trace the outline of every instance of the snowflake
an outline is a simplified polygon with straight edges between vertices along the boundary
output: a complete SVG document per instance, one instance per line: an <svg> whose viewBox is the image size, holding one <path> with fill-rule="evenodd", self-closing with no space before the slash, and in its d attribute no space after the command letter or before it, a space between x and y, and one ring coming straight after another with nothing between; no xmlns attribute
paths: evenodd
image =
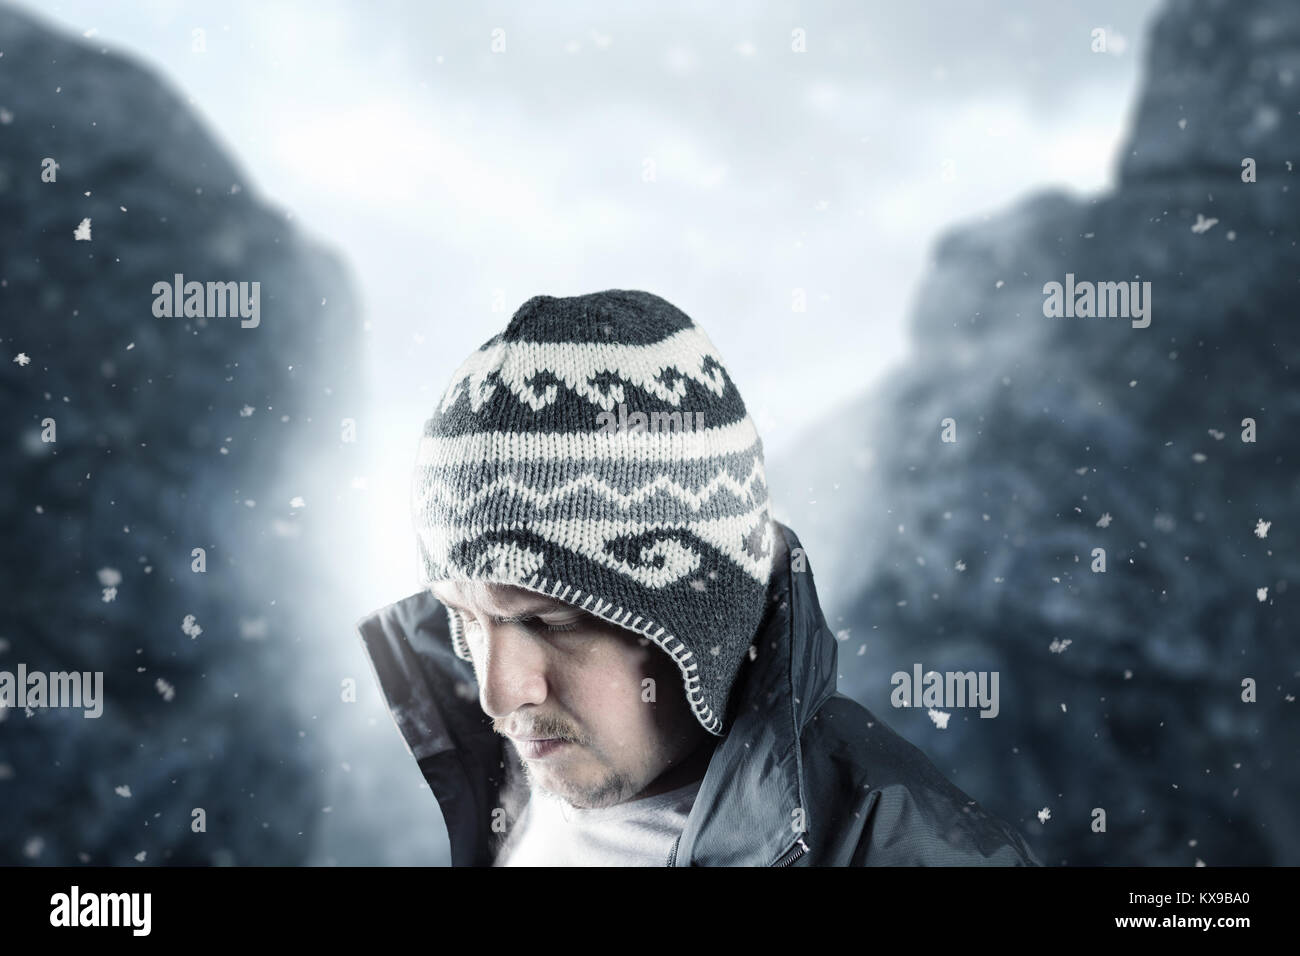
<svg viewBox="0 0 1300 956"><path fill-rule="evenodd" d="M125 798L130 798L132 795L129 785L116 786L114 792L118 795Z"/></svg>
<svg viewBox="0 0 1300 956"><path fill-rule="evenodd" d="M1256 596L1259 602L1264 602L1267 598L1268 587L1262 587L1256 589Z"/></svg>
<svg viewBox="0 0 1300 956"><path fill-rule="evenodd" d="M931 708L927 710L927 714L934 723L938 729L943 730L947 728L948 722L951 715L949 713L938 711L937 709Z"/></svg>
<svg viewBox="0 0 1300 956"><path fill-rule="evenodd" d="M302 496L296 496L290 500L290 507L296 509L305 507L305 501Z"/></svg>
<svg viewBox="0 0 1300 956"><path fill-rule="evenodd" d="M960 572L964 572L967 566L964 561L959 559L955 565L955 569Z"/></svg>
<svg viewBox="0 0 1300 956"><path fill-rule="evenodd" d="M198 625L194 615L186 615L181 625L183 632L190 636L193 640L202 633L202 628Z"/></svg>
<svg viewBox="0 0 1300 956"><path fill-rule="evenodd" d="M1202 214L1197 212L1197 221L1191 226L1191 230L1197 234L1201 234L1207 231L1220 221L1216 218L1207 218Z"/></svg>
<svg viewBox="0 0 1300 956"><path fill-rule="evenodd" d="M20 352L13 359L14 362L20 365L20 367L30 364L30 358L26 353Z"/></svg>
<svg viewBox="0 0 1300 956"><path fill-rule="evenodd" d="M74 240L91 241L91 218L83 218L74 232Z"/></svg>
<svg viewBox="0 0 1300 956"><path fill-rule="evenodd" d="M1257 519L1257 524L1254 530L1255 535L1262 539L1267 537L1268 532L1271 526L1271 522L1266 522L1262 519Z"/></svg>
<svg viewBox="0 0 1300 956"><path fill-rule="evenodd" d="M1063 653L1072 642L1072 639L1056 639L1054 638L1049 646L1049 651L1053 653Z"/></svg>
<svg viewBox="0 0 1300 956"><path fill-rule="evenodd" d="M165 700L169 702L174 698L174 687L160 677L155 681L155 687Z"/></svg>
<svg viewBox="0 0 1300 956"><path fill-rule="evenodd" d="M110 603L117 597L117 587L106 587L102 589L102 601L105 603Z"/></svg>
<svg viewBox="0 0 1300 956"><path fill-rule="evenodd" d="M1096 524L1096 527L1107 528L1111 522L1112 518L1109 512L1105 512L1099 519Z"/></svg>
<svg viewBox="0 0 1300 956"><path fill-rule="evenodd" d="M255 409L253 406L245 405L240 410L240 417L250 417L254 413Z"/></svg>
<svg viewBox="0 0 1300 956"><path fill-rule="evenodd" d="M1045 824L1051 817L1051 811L1047 806L1037 812L1037 817L1041 823Z"/></svg>

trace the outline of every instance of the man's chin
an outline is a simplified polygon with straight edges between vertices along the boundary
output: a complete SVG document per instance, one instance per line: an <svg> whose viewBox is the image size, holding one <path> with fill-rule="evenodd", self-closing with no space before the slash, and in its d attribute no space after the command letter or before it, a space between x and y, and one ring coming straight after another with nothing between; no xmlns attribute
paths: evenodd
<svg viewBox="0 0 1300 956"><path fill-rule="evenodd" d="M526 778L530 788L542 791L550 795L561 799L573 806L580 806L584 798L591 790L590 782L571 772L563 772L546 765L544 761L535 761L524 759L523 763Z"/></svg>
<svg viewBox="0 0 1300 956"><path fill-rule="evenodd" d="M600 779L594 780L578 777L572 774L562 774L551 768L530 767L525 761L525 771L530 787L548 794L563 801L573 807L581 809L599 809L615 805L629 798L630 792L627 779L617 774L607 775Z"/></svg>

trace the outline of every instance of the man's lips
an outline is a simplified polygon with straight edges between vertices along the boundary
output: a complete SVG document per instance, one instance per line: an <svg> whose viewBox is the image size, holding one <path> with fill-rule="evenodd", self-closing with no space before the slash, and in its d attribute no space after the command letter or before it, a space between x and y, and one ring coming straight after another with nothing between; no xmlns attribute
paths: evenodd
<svg viewBox="0 0 1300 956"><path fill-rule="evenodd" d="M522 738L511 735L511 739L519 750L522 756L528 759L540 759L558 752L570 745L570 741L557 738Z"/></svg>

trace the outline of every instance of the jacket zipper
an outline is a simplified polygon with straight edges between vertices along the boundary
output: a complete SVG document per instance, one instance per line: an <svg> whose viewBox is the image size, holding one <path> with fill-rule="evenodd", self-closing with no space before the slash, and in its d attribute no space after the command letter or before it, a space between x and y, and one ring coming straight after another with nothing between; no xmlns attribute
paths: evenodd
<svg viewBox="0 0 1300 956"><path fill-rule="evenodd" d="M800 837L795 845L780 859L772 865L775 867L785 867L792 864L810 850Z"/></svg>
<svg viewBox="0 0 1300 956"><path fill-rule="evenodd" d="M795 845L771 866L778 867L785 867L791 865L810 850L800 837ZM667 863L668 867L674 867L680 840L680 834L673 846Z"/></svg>

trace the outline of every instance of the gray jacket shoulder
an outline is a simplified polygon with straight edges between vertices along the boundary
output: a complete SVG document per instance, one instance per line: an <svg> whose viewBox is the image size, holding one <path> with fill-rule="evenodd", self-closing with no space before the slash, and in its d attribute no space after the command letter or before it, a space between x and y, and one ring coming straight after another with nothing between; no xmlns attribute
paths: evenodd
<svg viewBox="0 0 1300 956"><path fill-rule="evenodd" d="M826 699L803 729L802 746L808 793L810 846L820 845L809 864L863 866L1042 866L1015 828L988 812L946 778L925 754L886 725L864 706L837 692Z"/></svg>

